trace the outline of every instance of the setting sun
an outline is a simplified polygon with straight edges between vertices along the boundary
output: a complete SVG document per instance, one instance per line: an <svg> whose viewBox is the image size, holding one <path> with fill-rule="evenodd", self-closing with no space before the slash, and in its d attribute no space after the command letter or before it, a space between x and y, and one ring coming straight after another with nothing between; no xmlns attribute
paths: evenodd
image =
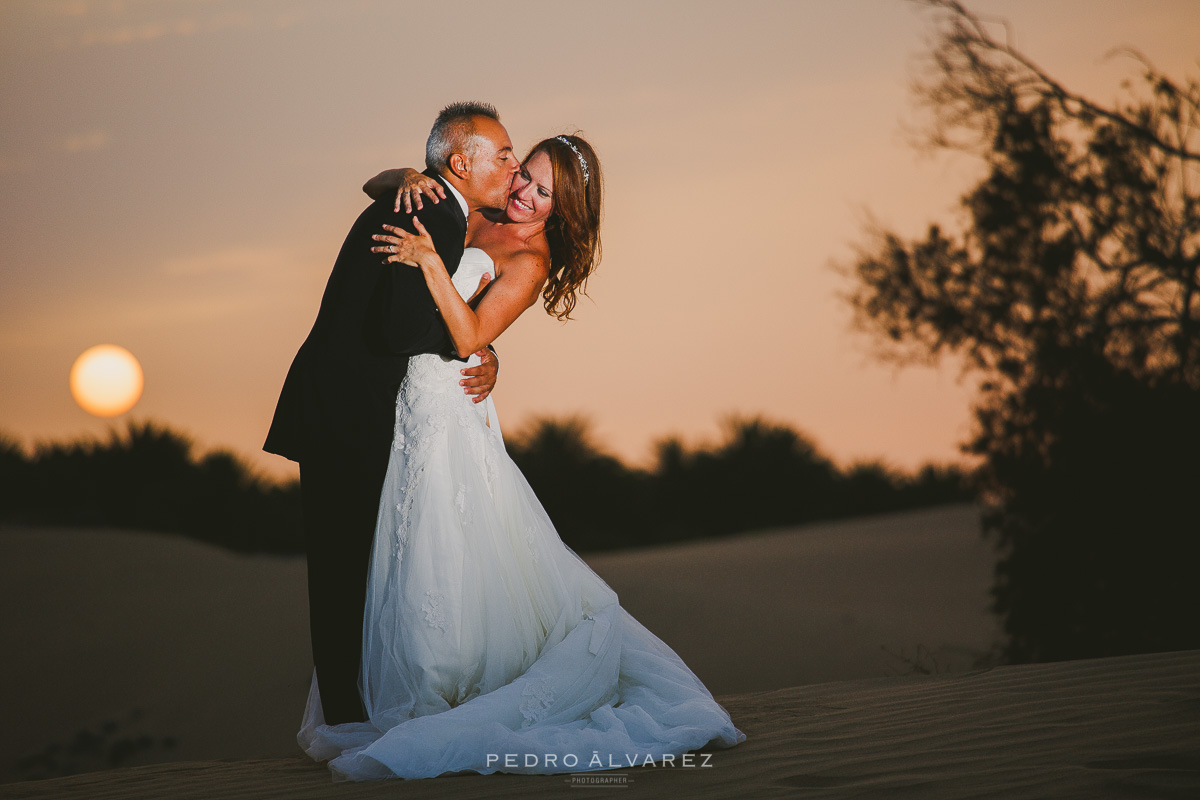
<svg viewBox="0 0 1200 800"><path fill-rule="evenodd" d="M127 349L114 345L97 345L86 350L76 360L70 372L70 386L73 397L84 410L98 417L112 417L127 412L137 403L143 391L144 381L142 369L136 358Z"/></svg>

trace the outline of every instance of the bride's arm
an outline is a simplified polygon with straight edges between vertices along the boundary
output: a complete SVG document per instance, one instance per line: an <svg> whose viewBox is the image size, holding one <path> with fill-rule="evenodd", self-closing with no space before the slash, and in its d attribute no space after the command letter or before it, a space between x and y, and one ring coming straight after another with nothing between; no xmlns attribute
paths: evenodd
<svg viewBox="0 0 1200 800"><path fill-rule="evenodd" d="M396 191L394 211L399 212L403 203L406 213L412 213L414 197L418 211L423 209L422 192L435 204L445 197L445 189L438 181L411 168L404 167L396 169L386 170L371 178L363 185L362 190L375 201Z"/></svg>
<svg viewBox="0 0 1200 800"><path fill-rule="evenodd" d="M525 310L536 302L547 275L547 267L538 255L530 251L518 254L506 262L504 275L496 279L474 311L459 295L421 222L414 217L414 223L419 235L415 236L394 226L382 226L393 235L374 235L374 239L388 244L371 248L374 252L391 253L386 260L410 264L420 268L439 312L444 320L458 354L464 358L490 344Z"/></svg>

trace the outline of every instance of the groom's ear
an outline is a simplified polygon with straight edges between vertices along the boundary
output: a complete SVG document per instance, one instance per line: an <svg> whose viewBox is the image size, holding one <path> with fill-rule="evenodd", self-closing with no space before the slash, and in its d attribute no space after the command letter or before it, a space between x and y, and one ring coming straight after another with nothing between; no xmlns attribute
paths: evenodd
<svg viewBox="0 0 1200 800"><path fill-rule="evenodd" d="M454 175L463 180L469 179L471 170L471 165L470 160L460 153L452 153L448 160L448 166L450 170Z"/></svg>

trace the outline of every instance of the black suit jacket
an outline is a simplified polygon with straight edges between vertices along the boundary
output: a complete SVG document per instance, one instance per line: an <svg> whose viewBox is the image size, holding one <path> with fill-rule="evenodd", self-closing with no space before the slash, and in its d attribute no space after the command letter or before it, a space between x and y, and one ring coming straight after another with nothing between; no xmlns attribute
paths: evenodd
<svg viewBox="0 0 1200 800"><path fill-rule="evenodd" d="M393 436L396 395L407 369L410 354L435 353L458 357L419 269L403 264L381 264L383 257L369 250L380 243L371 239L387 223L415 233L410 214L392 212L394 197L384 197L363 211L346 237L327 284L313 328L295 356L284 383L263 450L300 462L314 458L354 461L386 467L388 450ZM455 198L448 190L446 199L437 204L426 203L419 215L449 273L453 276L463 252L467 222Z"/></svg>

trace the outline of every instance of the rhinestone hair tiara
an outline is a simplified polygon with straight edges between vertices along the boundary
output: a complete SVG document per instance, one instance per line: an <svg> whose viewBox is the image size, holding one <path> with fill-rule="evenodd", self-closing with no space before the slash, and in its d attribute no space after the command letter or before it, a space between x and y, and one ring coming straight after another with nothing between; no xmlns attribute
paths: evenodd
<svg viewBox="0 0 1200 800"><path fill-rule="evenodd" d="M590 175L587 161L577 146L573 143L565 136L560 135L555 138L568 146L575 154L579 161L583 174L585 186L587 185Z"/></svg>

